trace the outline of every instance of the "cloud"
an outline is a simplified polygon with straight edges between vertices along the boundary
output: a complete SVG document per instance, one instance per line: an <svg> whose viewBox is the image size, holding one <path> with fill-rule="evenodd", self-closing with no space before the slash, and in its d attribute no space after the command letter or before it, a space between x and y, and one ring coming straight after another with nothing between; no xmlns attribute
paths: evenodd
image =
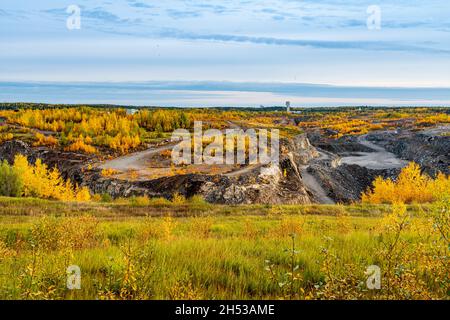
<svg viewBox="0 0 450 320"><path fill-rule="evenodd" d="M129 1L129 6L136 8L155 8L154 6L146 4L146 3L141 2Z"/></svg>
<svg viewBox="0 0 450 320"><path fill-rule="evenodd" d="M233 13L237 11L237 10L230 7L226 7L222 5L201 4L195 4L194 2L193 6L197 8L203 9L207 9L205 10L219 15L227 13Z"/></svg>
<svg viewBox="0 0 450 320"><path fill-rule="evenodd" d="M226 42L233 42L250 43L268 45L297 46L304 47L309 47L323 49L352 49L378 51L391 51L422 52L431 53L450 54L450 50L419 46L399 43L398 41L342 41L320 40L314 40L292 39L269 37L257 37L241 35L213 34L200 34L183 32L174 30L170 30L159 34L163 37L190 40L202 40Z"/></svg>
<svg viewBox="0 0 450 320"><path fill-rule="evenodd" d="M277 21L281 21L285 20L285 17L284 16L274 15L276 16L272 16L272 19Z"/></svg>
<svg viewBox="0 0 450 320"><path fill-rule="evenodd" d="M191 18L195 18L201 16L201 13L194 11L183 10L171 9L165 10L169 16L175 19Z"/></svg>
<svg viewBox="0 0 450 320"><path fill-rule="evenodd" d="M123 22L129 20L127 19L122 19L116 15L108 11L101 8L94 8L96 9L88 10L86 9L82 11L82 16L85 17L106 22L114 23L118 23Z"/></svg>
<svg viewBox="0 0 450 320"><path fill-rule="evenodd" d="M359 40L332 40L296 39L287 32L285 37L270 37L247 35L242 31L238 34L226 32L228 28L209 33L196 33L197 26L204 28L210 25L214 31L217 27L212 24L213 18L209 15L204 15L207 11L217 14L227 12L235 9L229 2L227 5L203 4L189 1L189 9L168 7L160 12L156 19L159 23L148 24L149 20L138 13L132 14L127 13L120 16L113 11L104 7L82 8L82 17L90 20L82 28L90 28L101 32L126 36L180 39L180 40L249 43L276 46L291 46L338 50L352 49L357 50L449 54L450 50L442 45L436 44L431 45L418 39L413 42L396 38L389 41ZM334 12L332 16L329 11L314 15L300 16L295 10L291 11L284 5L290 1L281 3L280 8L268 7L256 7L254 2L240 3L241 9L247 6L253 7L252 13L266 17L274 23L284 21L288 18L297 18L310 27L315 29L318 24L322 29L322 34L324 29L347 28L365 28L366 21L363 14L360 19L351 17L355 14L347 14L343 12ZM412 29L426 26L431 28L431 22L411 21L404 21L398 22L391 20L383 21L382 28ZM196 23L188 25L184 30L171 29L163 27L171 23L171 19L196 19ZM133 0L125 2L130 6L137 8L149 8L153 7L143 2ZM67 14L64 8L46 10L46 12L60 17ZM265 28L255 27L249 19L249 28L260 34L264 34ZM324 3L339 3L337 2L318 2L318 6L327 7ZM286 23L276 23L281 26ZM246 27L241 25L241 29Z"/></svg>

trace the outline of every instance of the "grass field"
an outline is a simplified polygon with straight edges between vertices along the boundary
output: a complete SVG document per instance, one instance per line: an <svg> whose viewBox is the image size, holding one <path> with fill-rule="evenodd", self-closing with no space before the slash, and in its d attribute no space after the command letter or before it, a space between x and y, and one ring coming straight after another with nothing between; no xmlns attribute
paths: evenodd
<svg viewBox="0 0 450 320"><path fill-rule="evenodd" d="M200 201L189 201L179 204L158 200L143 204L136 200L105 203L69 203L31 199L0 198L0 299L449 299L449 284L448 201L423 206L355 205L264 206L260 205L238 206L209 205ZM368 276L365 272L371 264L381 268L381 290L368 290L366 283ZM72 264L81 268L81 290L69 290L66 286L68 276L66 270Z"/></svg>

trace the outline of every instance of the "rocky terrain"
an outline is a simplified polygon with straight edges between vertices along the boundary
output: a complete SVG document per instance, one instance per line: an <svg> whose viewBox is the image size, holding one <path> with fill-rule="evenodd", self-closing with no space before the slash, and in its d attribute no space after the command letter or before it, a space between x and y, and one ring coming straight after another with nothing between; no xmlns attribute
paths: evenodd
<svg viewBox="0 0 450 320"><path fill-rule="evenodd" d="M439 171L450 175L450 136L442 135L450 132L450 127L447 126L440 129L430 130L415 133L410 131L388 131L379 133L369 134L367 138L373 142L398 156L399 158L418 163L429 175L436 175Z"/></svg>
<svg viewBox="0 0 450 320"><path fill-rule="evenodd" d="M0 145L0 158L12 163L15 154L25 154L32 163L39 158L50 167L57 166L64 176L82 186L88 186L92 192L100 194L107 193L114 197L127 197L135 195L144 195L171 198L175 192L189 197L196 194L202 195L207 202L230 204L260 203L265 204L289 204L353 202L359 199L362 192L366 190L377 176L390 177L395 178L407 161L414 161L420 164L428 174L434 174L439 171L449 174L449 156L450 144L449 137L441 135L442 132L381 131L362 136L353 136L336 139L329 139L316 132L299 135L291 139L281 139L280 166L271 165L247 167L229 174L193 174L177 175L142 181L132 181L102 176L101 171L102 166L88 170L88 164L96 164L96 157L70 152L63 152L42 147L34 148L21 141L9 141ZM150 149L140 154L133 155L127 158L132 160L155 152Z"/></svg>

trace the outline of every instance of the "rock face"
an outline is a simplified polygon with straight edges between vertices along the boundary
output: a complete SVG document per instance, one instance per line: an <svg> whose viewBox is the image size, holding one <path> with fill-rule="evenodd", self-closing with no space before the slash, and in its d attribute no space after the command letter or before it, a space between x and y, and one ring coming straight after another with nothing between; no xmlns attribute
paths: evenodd
<svg viewBox="0 0 450 320"><path fill-rule="evenodd" d="M398 176L400 169L374 170L356 165L350 165L344 164L334 167L328 167L321 165L313 164L308 168L308 172L315 176L321 183L322 188L326 191L329 197L340 203L350 203L360 200L362 192L366 191L371 186L374 179L379 176L392 178Z"/></svg>
<svg viewBox="0 0 450 320"><path fill-rule="evenodd" d="M306 135L299 135L290 139L280 139L280 158L279 165L256 166L240 175L203 175L199 174L179 175L146 181L126 181L102 176L99 169L85 170L87 164L96 161L95 157L69 152L64 152L42 148L32 148L22 141L9 141L0 145L0 160L5 159L12 164L15 154L25 154L32 163L39 158L50 167L56 166L65 176L80 185L89 187L91 191L98 194L107 193L115 198L143 195L171 198L176 192L187 197L199 194L203 196L207 202L227 204L304 204L320 201L317 194L308 182L312 179L316 186L320 184L322 194L336 202L348 203L359 200L362 192L367 190L377 176L396 178L401 169L392 169L374 170L356 165L341 164L339 156L353 152L369 152L374 151L359 143L356 137L347 137L334 140L323 138L313 133L309 134L312 144ZM429 174L434 174L439 170L449 175L449 161L450 140L449 136L432 136L428 134L407 132L377 132L367 135L367 139L404 159L418 162Z"/></svg>
<svg viewBox="0 0 450 320"><path fill-rule="evenodd" d="M315 148L313 148L304 134L290 140L284 139L280 141L281 154L279 166L270 165L259 167L239 176L232 176L214 175L216 176L194 174L161 178L155 180L131 183L108 179L98 176L89 179L85 179L85 183L95 192L105 191L114 196L126 196L140 194L170 198L176 193L189 197L196 194L202 195L206 201L213 203L232 204L248 204L252 203L273 204L291 203L296 204L311 203L311 197L303 185L301 176L298 169L298 163L303 163L316 156Z"/></svg>
<svg viewBox="0 0 450 320"><path fill-rule="evenodd" d="M85 155L42 148L30 148L27 144L20 141L11 141L0 146L0 155L11 163L17 153L26 155L31 163L39 158L50 167L56 166L63 174L64 178L69 178L81 186L88 186L92 192L100 194L107 193L114 197L125 197L141 195L146 195L170 198L176 193L189 197L196 194L200 194L208 201L214 203L234 204L251 203L274 204L290 203L294 204L311 203L311 197L303 185L302 180L298 167L298 163L303 163L317 155L304 134L291 140L284 140L280 141L281 150L279 166L270 165L257 167L239 176L207 175L191 174L168 177L147 181L126 181L102 176L100 170L95 169L87 171L83 169L93 158Z"/></svg>
<svg viewBox="0 0 450 320"><path fill-rule="evenodd" d="M236 204L248 204L252 203L271 204L301 204L310 203L311 199L302 182L297 166L291 156L287 155L282 158L279 166L270 165L265 167L257 168L250 172L238 177L221 177L216 180L212 179L203 184L198 193L202 194L207 201L215 203Z"/></svg>
<svg viewBox="0 0 450 320"><path fill-rule="evenodd" d="M25 143L19 140L11 140L13 141L8 141L3 143L0 147L0 159L1 161L6 160L10 164L14 163L14 159L17 154L21 154L27 156L31 155L32 153L32 149Z"/></svg>
<svg viewBox="0 0 450 320"><path fill-rule="evenodd" d="M36 148L32 154L29 158L29 161L33 163L38 159L40 159L51 168L56 167L62 174L65 179L69 179L74 182L80 185L84 183L84 167L90 163L94 161L94 157L87 155L71 152L63 152L55 150L49 150L45 148Z"/></svg>
<svg viewBox="0 0 450 320"><path fill-rule="evenodd" d="M301 134L296 136L291 139L282 139L280 142L281 147L281 151L287 153L291 153L293 157L293 161L298 165L302 165L306 164L311 160L319 156L319 154L314 146L312 146L306 134Z"/></svg>

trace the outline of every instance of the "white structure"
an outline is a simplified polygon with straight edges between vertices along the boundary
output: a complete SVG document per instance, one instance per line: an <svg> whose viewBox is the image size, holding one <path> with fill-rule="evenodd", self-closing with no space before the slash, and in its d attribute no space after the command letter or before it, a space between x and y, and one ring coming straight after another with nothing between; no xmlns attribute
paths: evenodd
<svg viewBox="0 0 450 320"><path fill-rule="evenodd" d="M291 113L291 106L290 101L286 101L286 108L288 113Z"/></svg>

